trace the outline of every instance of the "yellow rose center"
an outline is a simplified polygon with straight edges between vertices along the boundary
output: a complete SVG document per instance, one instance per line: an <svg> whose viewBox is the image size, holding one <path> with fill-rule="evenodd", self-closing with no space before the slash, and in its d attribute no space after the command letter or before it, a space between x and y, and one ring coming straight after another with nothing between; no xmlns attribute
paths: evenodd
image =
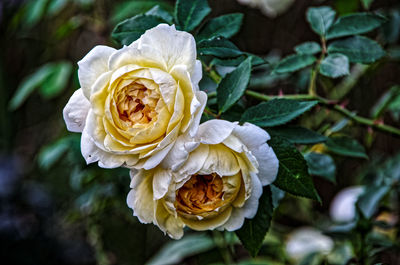
<svg viewBox="0 0 400 265"><path fill-rule="evenodd" d="M177 210L189 214L200 214L206 212L212 211L219 207L223 204L222 198L224 194L223 187L223 182L221 177L215 173L208 175L193 175L181 188L177 190L176 195L176 206Z"/></svg>
<svg viewBox="0 0 400 265"><path fill-rule="evenodd" d="M138 82L132 82L130 85L126 86L119 91L116 96L116 103L118 111L119 118L126 123L131 126L134 124L147 124L157 117L158 114L156 110L157 103L159 99L159 94L154 91L154 90L146 88L144 85Z"/></svg>

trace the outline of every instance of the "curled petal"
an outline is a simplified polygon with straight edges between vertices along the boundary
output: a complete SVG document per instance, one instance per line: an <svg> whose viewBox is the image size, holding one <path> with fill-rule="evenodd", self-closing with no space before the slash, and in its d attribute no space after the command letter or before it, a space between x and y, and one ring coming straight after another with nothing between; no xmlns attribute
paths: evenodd
<svg viewBox="0 0 400 265"><path fill-rule="evenodd" d="M145 177L147 178L142 178L140 182L135 189L132 189L129 193L127 197L127 203L130 208L133 209L133 215L138 217L139 221L143 223L150 223L154 221L154 217L155 203L153 200L152 179L154 179L150 177Z"/></svg>
<svg viewBox="0 0 400 265"><path fill-rule="evenodd" d="M82 132L86 122L86 118L90 108L90 103L87 99L83 94L82 89L77 89L74 93L69 100L63 111L63 116L68 130L74 132Z"/></svg>
<svg viewBox="0 0 400 265"><path fill-rule="evenodd" d="M214 119L216 120L210 120L205 122L199 126L197 137L200 142L204 144L212 144L210 145L218 144L222 142L228 137L229 137L232 132L234 129L237 123L232 123L224 120L220 120Z"/></svg>
<svg viewBox="0 0 400 265"><path fill-rule="evenodd" d="M155 170L153 180L153 185L154 199L158 200L162 198L167 192L172 179L172 173L168 170L164 170L159 168Z"/></svg>

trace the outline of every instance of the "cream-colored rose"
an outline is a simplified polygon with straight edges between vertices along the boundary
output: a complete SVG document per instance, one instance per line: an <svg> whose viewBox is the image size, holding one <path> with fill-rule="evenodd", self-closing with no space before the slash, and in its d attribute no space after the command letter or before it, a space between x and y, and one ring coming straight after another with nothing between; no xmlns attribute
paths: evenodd
<svg viewBox="0 0 400 265"><path fill-rule="evenodd" d="M238 0L239 3L243 4L248 5L254 8L259 8L263 14L269 17L275 17L281 14L287 10L292 4L295 0Z"/></svg>
<svg viewBox="0 0 400 265"><path fill-rule="evenodd" d="M348 187L340 191L334 198L331 203L330 208L330 215L333 221L345 223L350 222L355 220L356 216L356 203L360 195L364 192L365 188L362 186L351 186L353 187Z"/></svg>
<svg viewBox="0 0 400 265"><path fill-rule="evenodd" d="M151 170L131 170L131 190L127 199L128 206L133 209L134 214L142 223L154 223L163 231L173 238L178 239L183 236L183 228L187 226L195 230L224 229L231 231L238 229L242 226L245 218L253 218L257 211L259 198L262 193L262 187L271 183L275 180L278 169L278 161L272 149L266 142L270 139L268 133L256 126L248 123L241 126L224 120L211 120L200 125L197 136L193 139L181 136L162 164Z"/></svg>
<svg viewBox="0 0 400 265"><path fill-rule="evenodd" d="M334 245L334 241L330 237L325 235L320 231L312 227L303 227L297 229L290 234L288 240L286 244L286 251L289 257L294 260L300 261L310 254L315 253L320 253L326 255L330 253L333 249Z"/></svg>
<svg viewBox="0 0 400 265"><path fill-rule="evenodd" d="M98 162L101 167L110 168L125 166L132 167L140 161L140 167L148 169L155 167L166 155L172 147L179 135L186 134L193 137L197 131L203 109L207 99L206 94L198 90L198 83L202 76L201 62L196 59L196 45L193 36L187 32L177 31L174 26L161 24L147 31L135 42L118 50L104 46L97 46L88 53L78 64L79 68L78 72L81 88L75 92L64 109L64 119L69 130L75 132L82 132L81 149L87 163Z"/></svg>

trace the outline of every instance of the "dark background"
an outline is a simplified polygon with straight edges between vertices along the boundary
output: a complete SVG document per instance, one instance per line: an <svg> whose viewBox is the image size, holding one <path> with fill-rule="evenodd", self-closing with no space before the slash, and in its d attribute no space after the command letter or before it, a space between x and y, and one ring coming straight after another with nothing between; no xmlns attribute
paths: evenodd
<svg viewBox="0 0 400 265"><path fill-rule="evenodd" d="M129 179L127 170L102 170L95 165L86 166L79 153L79 135L67 132L62 117L62 110L73 91L79 87L76 73L77 67L76 63L96 45L101 44L118 47L109 37L115 24L116 8L124 1L70 1L54 16L43 15L37 23L29 23L24 18L29 11L29 1L1 0L0 5L0 233L0 264L142 264L157 251L162 244L168 240L156 227L139 223L125 204L125 198L128 191ZM305 41L318 41L318 37L311 30L305 19L305 12L309 6L328 5L338 8L340 14L363 10L359 1L323 1L297 0L284 15L269 19L258 10L241 5L233 0L209 0L212 11L210 17L233 12L245 13L243 28L232 40L241 50L260 55L266 55L273 51L283 56L293 53L293 47ZM400 63L385 60L368 69L346 97L347 107L366 117L370 116L371 109L383 93L396 84L400 84ZM63 91L53 98L47 100L35 91L15 112L8 109L8 103L23 79L45 63L63 60L73 63L73 73ZM330 201L340 188L357 183L357 175L373 160L334 158L337 164L337 185L315 178L316 185L324 204L306 202L317 215L327 213ZM373 140L369 142L367 128L356 127L351 127L351 134L367 146L368 154L372 157L386 157L396 154L400 148L400 139L384 133L373 132ZM54 154L58 158L48 166L43 166L39 157L44 147L64 137L71 137L67 142L69 150ZM306 224L311 220L296 217L296 213L277 215L275 222L291 228ZM271 88L260 90L265 94L274 94L281 90L286 94L299 90L292 82L281 82ZM370 10L387 9L400 5L398 0L380 0L374 2ZM389 114L384 117L386 123L398 127L399 125ZM243 250L237 249L239 255L247 256ZM196 264L196 259L188 259L187 263ZM326 96L326 92L319 87L319 93ZM310 123L303 117L302 123ZM398 39L392 46L400 44ZM385 258L390 260L392 253ZM372 36L379 36L375 31Z"/></svg>

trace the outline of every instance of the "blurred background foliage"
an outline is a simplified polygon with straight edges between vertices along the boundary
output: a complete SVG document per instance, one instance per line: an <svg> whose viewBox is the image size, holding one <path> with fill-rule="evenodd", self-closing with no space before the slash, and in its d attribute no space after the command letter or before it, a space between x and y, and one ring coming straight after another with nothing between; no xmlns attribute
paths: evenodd
<svg viewBox="0 0 400 265"><path fill-rule="evenodd" d="M294 122L327 135L350 135L364 145L369 159L363 159L365 149L357 143L347 141L354 152L346 158L340 156L344 152L333 143L299 146L310 166L309 170L314 179L323 204L275 191L274 206L280 205L275 211L272 225L258 257L251 259L234 234L217 232L189 233L181 241L174 241L163 235L155 226L140 224L125 203L129 187L129 175L126 169L104 170L95 165L87 165L80 153L80 134L67 133L62 117L62 109L73 92L79 88L76 63L95 45L102 44L118 47L109 35L118 22L149 10L157 5L167 11L173 11L174 1L40 0L2 0L0 6L0 264L221 264L233 255L232 263L244 264L375 264L400 264L399 228L400 138L357 126L338 114L318 108ZM319 41L306 22L305 13L310 6L330 5L341 15L364 10L375 10L389 18L377 31L368 35L377 40L389 52L385 58L368 66L357 64L351 67L349 76L334 80L319 76L318 81L318 92L342 103L362 116L399 127L400 111L400 3L396 0L340 0L320 1L298 0L283 14L274 18L266 17L257 9L244 6L233 0L209 0L212 11L210 17L235 12L245 13L241 31L232 40L241 50L261 56L273 64L292 52L295 46L306 41ZM253 72L250 88L269 95L276 94L304 93L307 89L311 69L307 68L294 74L271 74L268 66L260 66ZM348 186L356 186L362 189L345 208L352 210L352 215L341 219L333 213L332 200L339 191ZM246 105L244 101L224 119L234 119L235 113L242 113ZM208 86L209 77L202 79L202 86ZM309 246L307 250L296 249L300 244ZM297 236L304 230L307 238Z"/></svg>

